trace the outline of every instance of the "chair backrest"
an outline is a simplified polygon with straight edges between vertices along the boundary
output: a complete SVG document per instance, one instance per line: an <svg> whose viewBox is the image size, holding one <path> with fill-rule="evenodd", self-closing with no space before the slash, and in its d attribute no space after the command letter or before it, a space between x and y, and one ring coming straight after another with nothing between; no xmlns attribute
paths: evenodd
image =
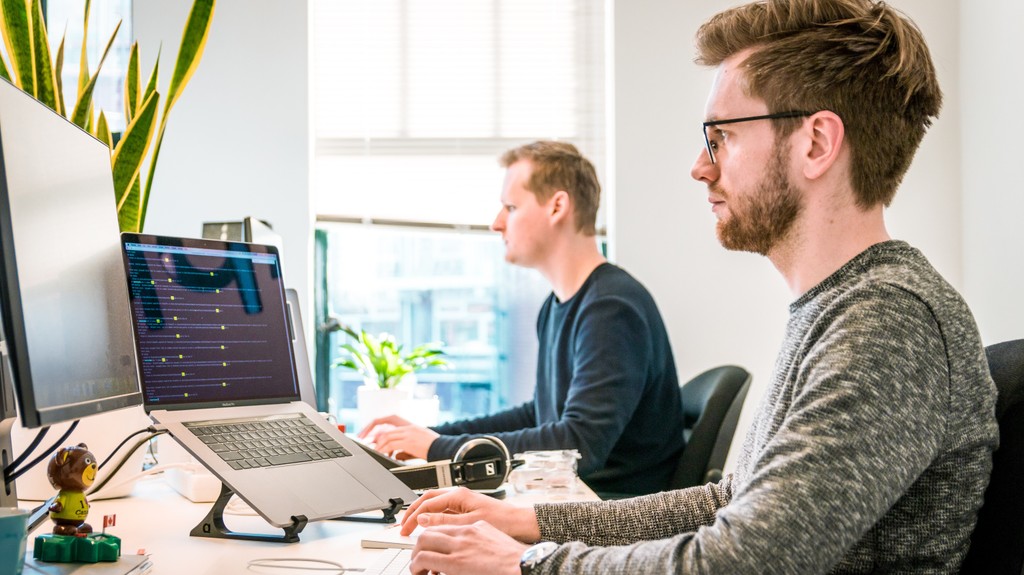
<svg viewBox="0 0 1024 575"><path fill-rule="evenodd" d="M972 537L969 551L961 570L961 574L1012 575L1024 575L1024 339L995 344L986 348L990 370L998 391L996 415L1000 431L1000 446L994 454L992 474Z"/></svg>
<svg viewBox="0 0 1024 575"><path fill-rule="evenodd" d="M751 379L750 373L742 367L728 365L710 369L700 374L681 386L681 394L686 444L669 487L675 489L719 481L722 476L722 471Z"/></svg>

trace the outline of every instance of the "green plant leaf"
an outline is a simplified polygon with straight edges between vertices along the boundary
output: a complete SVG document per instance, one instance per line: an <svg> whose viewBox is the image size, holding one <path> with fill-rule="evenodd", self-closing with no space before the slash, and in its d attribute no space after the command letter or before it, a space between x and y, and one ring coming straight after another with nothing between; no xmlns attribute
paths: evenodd
<svg viewBox="0 0 1024 575"><path fill-rule="evenodd" d="M123 231L137 231L139 198L137 194L132 198L142 163L152 139L160 94L155 91L144 104L132 123L127 127L112 156L114 184L119 218ZM131 197L133 203L127 204ZM141 194L141 185L137 188ZM134 224L128 227L124 224Z"/></svg>
<svg viewBox="0 0 1024 575"><path fill-rule="evenodd" d="M11 60L15 83L23 90L33 96L36 95L33 55L32 25L28 2L24 0L0 0L0 11L3 21L3 37L7 53Z"/></svg>
<svg viewBox="0 0 1024 575"><path fill-rule="evenodd" d="M121 23L119 22L109 40L97 66L96 72L87 82L84 88L80 90L79 96L73 113L70 119L77 125L88 131L90 127L92 116L91 112L92 108L92 94L101 69L120 27Z"/></svg>
<svg viewBox="0 0 1024 575"><path fill-rule="evenodd" d="M357 342L344 344L339 347L349 356L340 359L331 365L357 369L366 377L373 377L380 388L390 388L398 385L405 376L416 371L430 367L446 369L450 366L450 361L440 356L445 355L442 342L434 342L418 345L408 354L402 354L404 346L397 343L393 335L384 332L375 338L362 329L359 333L339 321L335 329L343 331Z"/></svg>
<svg viewBox="0 0 1024 575"><path fill-rule="evenodd" d="M184 29L181 44L179 49L175 66L170 83L164 110L164 121L197 68L206 45L215 5L215 0L195 0Z"/></svg>
<svg viewBox="0 0 1024 575"><path fill-rule="evenodd" d="M32 30L34 72L35 76L36 96L37 100L48 106L55 111L59 112L55 97L55 79L48 38L40 0L31 0L31 12L34 16L31 20Z"/></svg>
<svg viewBox="0 0 1024 575"><path fill-rule="evenodd" d="M8 81L12 81L6 63L1 55L0 57L0 77L1 77ZM0 24L0 29L3 29L1 22Z"/></svg>
<svg viewBox="0 0 1024 575"><path fill-rule="evenodd" d="M138 41L132 43L130 50L129 60L126 72L124 84L124 115L126 124L130 123L138 109L140 102L140 69Z"/></svg>
<svg viewBox="0 0 1024 575"><path fill-rule="evenodd" d="M65 41L66 39L66 27L57 51L54 67L55 89L55 97L58 108L57 110L62 116L66 116L66 111L63 93L62 73L63 67Z"/></svg>
<svg viewBox="0 0 1024 575"><path fill-rule="evenodd" d="M131 188L121 208L118 212L118 217L119 229L123 231L134 231L138 229L139 198L141 193L141 181L138 177L133 180Z"/></svg>
<svg viewBox="0 0 1024 575"><path fill-rule="evenodd" d="M80 57L80 67L79 67L77 99L81 99L83 93L90 77L87 54L88 27L91 4L91 0L86 0L84 5L83 30L82 43Z"/></svg>
<svg viewBox="0 0 1024 575"><path fill-rule="evenodd" d="M96 128L95 136L100 140L107 144L108 148L113 148L112 137L104 112L101 110L98 120Z"/></svg>
<svg viewBox="0 0 1024 575"><path fill-rule="evenodd" d="M352 360L348 359L340 359L335 361L332 365L334 367L345 367L354 370L359 371L359 366L355 364Z"/></svg>

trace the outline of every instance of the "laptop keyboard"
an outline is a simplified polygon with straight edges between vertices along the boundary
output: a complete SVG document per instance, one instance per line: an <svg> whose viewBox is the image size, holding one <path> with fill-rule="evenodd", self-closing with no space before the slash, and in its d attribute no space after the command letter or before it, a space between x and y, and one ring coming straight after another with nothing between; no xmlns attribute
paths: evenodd
<svg viewBox="0 0 1024 575"><path fill-rule="evenodd" d="M412 549L397 549L391 548L381 550L384 555L380 556L371 566L363 571L363 575L393 575L408 574L410 571Z"/></svg>
<svg viewBox="0 0 1024 575"><path fill-rule="evenodd" d="M184 423L186 427L234 469L240 470L344 457L352 455L329 435L325 433L303 414L245 420L211 421Z"/></svg>

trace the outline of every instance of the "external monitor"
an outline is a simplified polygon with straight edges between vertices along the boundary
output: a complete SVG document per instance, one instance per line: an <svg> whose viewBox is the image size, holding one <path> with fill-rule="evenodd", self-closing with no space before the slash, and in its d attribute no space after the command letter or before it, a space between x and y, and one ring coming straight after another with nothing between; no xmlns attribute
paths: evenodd
<svg viewBox="0 0 1024 575"><path fill-rule="evenodd" d="M5 80L0 80L0 309L2 313L3 421L0 425L0 446L4 469L12 461L10 432L15 420L7 404L13 389L23 425L32 429L141 403L128 299L121 254L109 147ZM12 505L13 487L5 478L1 505Z"/></svg>

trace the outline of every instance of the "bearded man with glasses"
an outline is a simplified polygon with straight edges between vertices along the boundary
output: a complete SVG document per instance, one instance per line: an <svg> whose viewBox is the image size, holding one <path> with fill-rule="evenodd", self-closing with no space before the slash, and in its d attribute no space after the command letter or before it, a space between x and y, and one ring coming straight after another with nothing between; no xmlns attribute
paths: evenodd
<svg viewBox="0 0 1024 575"><path fill-rule="evenodd" d="M620 501L537 505L523 510L461 491L427 493L405 513L403 531L425 524L413 557L413 572L513 574L654 573L957 573L965 556L989 476L998 434L994 410L996 394L977 327L965 302L918 250L889 236L883 215L940 105L941 94L927 45L914 23L884 3L871 0L765 0L730 9L713 17L697 32L698 62L717 68L705 114L704 143L690 174L705 185L723 247L764 254L779 271L793 295L786 334L770 385L744 441L735 471L718 483Z"/></svg>

